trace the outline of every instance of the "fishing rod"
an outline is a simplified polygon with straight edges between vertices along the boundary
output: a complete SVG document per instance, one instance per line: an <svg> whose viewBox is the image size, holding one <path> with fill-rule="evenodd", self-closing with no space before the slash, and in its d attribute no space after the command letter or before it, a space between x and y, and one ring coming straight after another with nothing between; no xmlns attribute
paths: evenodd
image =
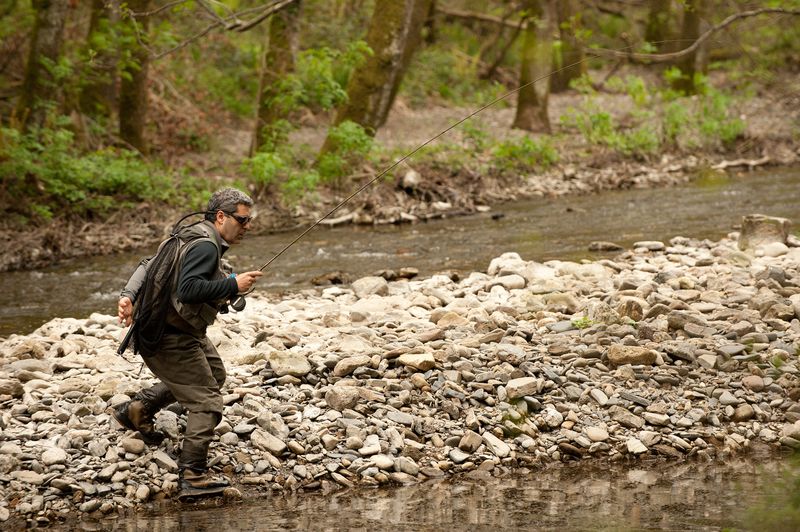
<svg viewBox="0 0 800 532"><path fill-rule="evenodd" d="M496 104L530 86L547 79L556 74L587 62L591 58L587 56L580 60L561 67L535 79L521 85L499 96L455 122L435 135L429 138L388 166L365 183L325 214L310 225L257 270L263 271L288 250L315 228L362 192L395 168L424 148L458 126ZM729 17L724 23L706 31L702 37L706 40L717 30L739 18L774 11L765 9L744 13ZM255 289L252 287L233 301L231 307L237 311L244 308L244 296L249 294ZM630 51L634 45L629 45L613 50L604 50L616 54L629 54L624 57L633 57ZM670 42L682 42L686 39L661 40L658 44ZM693 46L669 55L674 56L687 52Z"/></svg>

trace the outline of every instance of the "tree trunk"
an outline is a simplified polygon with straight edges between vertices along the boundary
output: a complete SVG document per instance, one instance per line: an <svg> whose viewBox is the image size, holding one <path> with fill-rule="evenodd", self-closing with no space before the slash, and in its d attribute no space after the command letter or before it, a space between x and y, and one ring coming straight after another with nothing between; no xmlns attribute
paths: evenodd
<svg viewBox="0 0 800 532"><path fill-rule="evenodd" d="M80 108L82 112L91 115L108 116L112 110L116 108L116 57L112 50L103 47L111 31L111 26L117 13L117 0L93 0L92 4L89 31L87 37L87 49L92 52L90 68L88 75L89 81L86 86L82 89L80 97Z"/></svg>
<svg viewBox="0 0 800 532"><path fill-rule="evenodd" d="M530 16L524 35L519 84L523 87L518 93L516 114L512 127L535 132L549 133L551 129L547 111L550 81L545 76L551 72L552 52L552 38L554 27L554 9L553 0L525 0L524 7Z"/></svg>
<svg viewBox="0 0 800 532"><path fill-rule="evenodd" d="M45 120L48 103L58 99L59 89L49 67L58 62L61 52L64 28L70 6L69 0L33 0L34 8L36 12L36 18L32 34L31 43L21 92L16 111L22 129L32 126L42 126Z"/></svg>
<svg viewBox="0 0 800 532"><path fill-rule="evenodd" d="M436 43L438 35L438 29L436 17L436 8L437 0L430 0L429 9L425 21L424 26L426 30L425 43L431 45Z"/></svg>
<svg viewBox="0 0 800 532"><path fill-rule="evenodd" d="M298 1L272 16L270 23L268 47L264 55L261 74L256 123L252 152L258 151L269 138L269 128L279 120L287 118L291 110L281 108L275 102L275 98L279 96L277 83L283 78L295 70L295 62L298 46L298 32L300 11L302 2Z"/></svg>
<svg viewBox="0 0 800 532"><path fill-rule="evenodd" d="M335 123L339 124L347 120L357 123L373 134L384 124L400 85L404 73L420 39L423 23L429 11L430 0L376 0L374 11L367 37L367 42L374 54L352 73L347 89L348 100L338 111ZM323 153L332 147L328 139L323 147Z"/></svg>
<svg viewBox="0 0 800 532"><path fill-rule="evenodd" d="M583 47L576 35L577 31L580 27L580 16L576 7L575 0L562 0L556 2L556 16L561 44L560 55L555 62L556 70L550 80L550 90L555 93L567 90L571 81L580 77L587 71Z"/></svg>
<svg viewBox="0 0 800 532"><path fill-rule="evenodd" d="M687 47L694 43L700 36L700 28L702 4L702 0L685 0L684 5L684 11L680 41L680 48L682 49ZM697 51L688 54L677 61L675 66L679 68L681 72L681 76L672 83L674 89L688 94L692 94L696 92L694 80L696 69Z"/></svg>
<svg viewBox="0 0 800 532"><path fill-rule="evenodd" d="M659 52L663 52L685 47L683 46L676 47L668 41L671 35L670 24L672 15L671 10L671 0L649 0L649 10L646 24L644 37L647 42L653 44Z"/></svg>
<svg viewBox="0 0 800 532"><path fill-rule="evenodd" d="M144 132L146 122L148 101L148 84L149 54L142 40L146 40L149 23L148 17L139 17L135 18L128 12L123 18L123 26L128 34L134 37L130 51L132 60L124 66L121 78L119 101L119 125L120 137L131 146L143 153L147 153L147 145L145 141ZM128 0L127 5L129 10L134 13L148 12L150 0Z"/></svg>

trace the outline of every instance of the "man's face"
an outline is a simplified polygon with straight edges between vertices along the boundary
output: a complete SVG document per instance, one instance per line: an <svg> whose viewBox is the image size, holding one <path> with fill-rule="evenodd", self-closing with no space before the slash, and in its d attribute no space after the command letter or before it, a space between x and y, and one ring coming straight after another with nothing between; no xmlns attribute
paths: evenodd
<svg viewBox="0 0 800 532"><path fill-rule="evenodd" d="M251 208L245 205L239 204L236 211L230 214L219 211L217 213L215 224L221 236L227 243L231 245L239 243L252 225L252 221L250 218Z"/></svg>

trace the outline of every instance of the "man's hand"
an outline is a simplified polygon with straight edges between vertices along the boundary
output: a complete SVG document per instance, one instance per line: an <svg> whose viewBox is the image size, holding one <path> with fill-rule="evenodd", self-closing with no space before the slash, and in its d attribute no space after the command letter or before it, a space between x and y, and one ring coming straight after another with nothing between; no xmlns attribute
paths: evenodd
<svg viewBox="0 0 800 532"><path fill-rule="evenodd" d="M263 275L263 272L259 271L244 272L246 273L237 274L235 278L237 283L238 291L240 294L249 291L253 286L256 283L257 279Z"/></svg>
<svg viewBox="0 0 800 532"><path fill-rule="evenodd" d="M132 322L133 303L129 297L126 296L119 299L118 306L118 317L119 323L126 326L130 326Z"/></svg>

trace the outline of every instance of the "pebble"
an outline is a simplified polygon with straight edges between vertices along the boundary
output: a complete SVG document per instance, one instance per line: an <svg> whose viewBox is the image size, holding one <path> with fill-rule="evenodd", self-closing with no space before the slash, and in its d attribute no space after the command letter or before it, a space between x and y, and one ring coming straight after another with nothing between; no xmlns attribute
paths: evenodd
<svg viewBox="0 0 800 532"><path fill-rule="evenodd" d="M68 456L65 450L58 448L50 448L43 453L41 458L44 465L49 466L60 464L64 464L67 462Z"/></svg>
<svg viewBox="0 0 800 532"><path fill-rule="evenodd" d="M800 449L800 315L800 279L796 249L762 248L757 255L738 250L736 241L728 238L715 242L678 237L666 242L643 241L612 259L581 263L564 261L530 262L511 252L493 259L486 271L455 278L447 275L389 281L381 277L287 294L279 301L253 293L244 312L222 315L208 333L227 366L223 417L211 446L211 466L232 476L233 483L267 491L414 483L459 473L481 480L517 466L537 467L564 460L659 456L677 460L698 454L723 459L756 443ZM0 392L6 392L0 406L0 477L0 498L19 501L13 509L0 505L0 521L39 512L57 492L59 509L108 515L176 493L178 476L173 451L182 437L185 414L159 412L155 425L168 436L160 446L150 446L117 425L107 412L153 381L138 366L114 354L121 331L114 316L94 314L87 319L55 318L29 335L0 339ZM631 480L646 483L650 480L633 466Z"/></svg>

